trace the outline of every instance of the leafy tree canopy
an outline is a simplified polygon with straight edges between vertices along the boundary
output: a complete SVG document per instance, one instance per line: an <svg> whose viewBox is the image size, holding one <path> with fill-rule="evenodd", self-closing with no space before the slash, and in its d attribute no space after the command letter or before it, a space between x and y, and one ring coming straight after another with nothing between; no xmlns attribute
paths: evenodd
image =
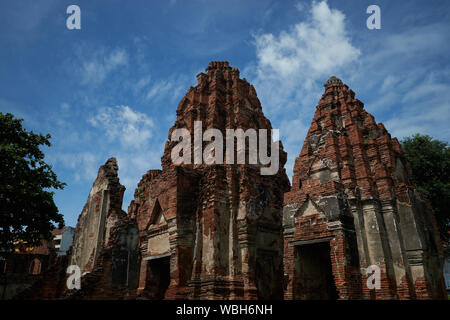
<svg viewBox="0 0 450 320"><path fill-rule="evenodd" d="M448 234L450 219L450 152L449 143L435 139L427 135L416 134L410 137L405 138L402 142L403 149L410 164L412 169L412 179L415 184L430 200L435 214L442 240L449 241L449 234Z"/></svg>
<svg viewBox="0 0 450 320"><path fill-rule="evenodd" d="M53 199L54 193L48 189L63 189L66 184L57 180L57 176L52 170L52 166L44 162L44 154L40 149L40 145L51 146L49 135L36 134L23 128L22 123L23 119L17 119L10 113L4 114L0 112L0 250L11 250L14 246L14 242L23 241L31 245L39 245L42 237L47 240L51 240L51 232L55 227L52 223L57 223L61 228L64 224L63 216L58 211Z"/></svg>

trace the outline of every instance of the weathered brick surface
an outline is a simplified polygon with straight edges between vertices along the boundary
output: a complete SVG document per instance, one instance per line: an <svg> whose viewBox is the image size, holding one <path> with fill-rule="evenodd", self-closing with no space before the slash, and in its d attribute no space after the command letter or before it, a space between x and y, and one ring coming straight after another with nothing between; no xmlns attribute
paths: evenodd
<svg viewBox="0 0 450 320"><path fill-rule="evenodd" d="M206 165L183 164L176 167L171 160L171 151L176 143L168 141L162 159L162 170L151 170L142 178L129 209L129 216L137 220L140 236L141 264L139 288L138 292L142 297L155 298L154 288L157 284L156 276L152 275L152 263L156 263L158 257L166 255L170 258L170 284L165 292L165 299L187 298L198 299L229 299L282 298L282 245L281 218L283 193L288 190L289 183L283 167L286 160L286 153L280 148L280 169L274 176L261 176L259 165L240 164ZM203 121L203 132L210 128L218 128L226 136L225 129L271 129L271 124L264 116L254 87L245 80L239 78L239 70L230 67L227 62L211 62L204 73L199 73L197 87L191 87L178 105L176 122L169 132L169 140L174 129L187 128L194 142L194 121ZM207 146L203 143L202 150Z"/></svg>
<svg viewBox="0 0 450 320"><path fill-rule="evenodd" d="M122 209L122 203L125 187L120 184L118 176L118 165L115 158L111 158L99 169L97 178L94 183L87 202L80 216L75 230L73 244L69 251L71 259L70 264L79 266L83 274L81 281L81 290L71 290L65 292L63 298L70 299L127 299L135 297L139 270L138 231L136 222L127 215Z"/></svg>
<svg viewBox="0 0 450 320"><path fill-rule="evenodd" d="M69 256L64 255L62 256L55 256L48 268L41 273L36 281L32 282L32 285L28 288L13 298L17 300L49 300L60 299L67 288L66 285L66 269L68 265Z"/></svg>
<svg viewBox="0 0 450 320"><path fill-rule="evenodd" d="M57 259L56 252L52 242L41 239L41 245L30 248L26 250L19 250L19 252L1 252L0 256L2 260L0 266L0 299L16 299L27 296L27 292L32 288L40 288L45 273L52 268L59 259Z"/></svg>
<svg viewBox="0 0 450 320"><path fill-rule="evenodd" d="M329 242L334 282L340 299L375 299L445 298L442 277L442 253L431 207L409 180L410 167L396 138L392 139L382 123L377 124L372 116L364 110L363 103L356 99L353 91L334 76L325 83L325 92L317 105L315 114L300 154L295 163L291 192L285 193L284 206L285 271L287 282L286 299L294 299L298 285L307 275L296 269L295 247L301 250L313 240ZM381 289L369 290L366 285L366 269L370 264L381 267Z"/></svg>
<svg viewBox="0 0 450 320"><path fill-rule="evenodd" d="M136 297L136 292L139 268L138 231L135 220L129 218L121 208L125 188L119 183L117 162L115 158L111 158L99 169L97 178L94 183L87 201L80 216L75 230L74 241L66 256L58 257L42 275L34 285L17 297L19 299L131 299ZM66 272L68 265L75 265L79 267L82 273L80 290L68 290L66 282L68 276Z"/></svg>
<svg viewBox="0 0 450 320"><path fill-rule="evenodd" d="M431 206L410 181L410 168L397 140L392 138L382 124L377 124L348 87L335 77L328 79L300 154L296 160L291 189L285 171L286 154L280 142L280 165L276 175L261 176L261 164L248 164L248 151L245 164L172 164L171 153L177 143L169 140L174 129L186 128L194 142L194 121L202 121L202 131L212 128L219 129L226 138L226 129L271 129L270 121L265 117L253 86L239 76L239 70L230 67L227 62L211 62L204 73L199 73L197 86L190 88L178 105L176 122L170 130L162 160L162 170L148 170L139 183L127 214L121 210L124 188L119 182L117 161L112 157L101 167L86 204L79 218L69 256L48 264L46 272L18 298L29 299L283 299L445 299L442 271L443 256ZM85 272L81 281L81 290L67 291L65 269L68 264L76 264ZM375 265L381 268L381 289L371 290L367 286L367 267ZM203 142L200 147L203 151L208 144Z"/></svg>

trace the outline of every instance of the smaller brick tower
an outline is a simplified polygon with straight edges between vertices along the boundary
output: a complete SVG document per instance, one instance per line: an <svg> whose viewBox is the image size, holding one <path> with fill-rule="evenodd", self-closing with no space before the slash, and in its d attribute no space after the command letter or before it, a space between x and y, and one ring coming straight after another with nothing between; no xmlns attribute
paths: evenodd
<svg viewBox="0 0 450 320"><path fill-rule="evenodd" d="M168 140L162 160L162 170L150 170L142 177L129 208L129 215L138 222L140 240L141 262L138 294L149 299L254 299L258 298L283 299L283 251L282 218L283 194L289 189L289 181L284 169L286 155L281 146L278 150L280 157L279 170L273 175L260 175L261 164L174 164L171 159L171 152L178 143ZM169 133L169 140L174 129L186 128L193 140L196 133L195 124L201 122L203 131L216 128L221 131L225 138L227 129L255 129L272 130L270 122L264 115L254 87L240 76L239 70L229 66L228 62L213 61L206 69L206 73L197 74L198 84L189 89L178 105L176 121ZM210 144L204 143L198 149L202 150Z"/></svg>
<svg viewBox="0 0 450 320"><path fill-rule="evenodd" d="M284 264L287 281L285 299L407 299L444 298L445 293L442 278L442 253L431 207L409 180L410 169L397 138L392 139L382 123L377 124L372 116L364 110L363 103L356 99L353 91L338 78L332 76L325 84L325 92L317 105L315 114L300 154L295 163L291 191L284 195ZM377 265L381 271L381 288L370 290L367 285L367 267Z"/></svg>

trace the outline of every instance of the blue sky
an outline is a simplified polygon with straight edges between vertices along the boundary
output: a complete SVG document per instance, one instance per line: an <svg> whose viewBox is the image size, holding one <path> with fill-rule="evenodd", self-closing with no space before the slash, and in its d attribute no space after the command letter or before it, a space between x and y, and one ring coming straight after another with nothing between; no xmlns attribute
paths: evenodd
<svg viewBox="0 0 450 320"><path fill-rule="evenodd" d="M52 135L53 147L45 149L46 159L67 187L55 193L55 200L68 225L74 226L85 202L100 165L112 156L118 157L120 182L127 187L123 207L126 211L139 179L149 169L160 168L160 160L169 129L175 121L177 104L190 86L196 84L195 76L213 60L226 60L241 70L241 75L254 84L266 115L280 132L281 139L288 153L287 172L291 177L294 159L299 153L323 89L323 83L332 75L336 75L352 88L378 122L383 122L392 135L401 138L417 132L448 141L450 137L450 1L366 1L362 0L316 1L219 1L193 0L189 1L91 0L82 1L42 0L37 1L3 0L0 5L0 112L10 112L23 119L27 129ZM76 3L81 9L81 30L67 30L66 25L66 7ZM366 29L366 7L376 3L381 9L381 30Z"/></svg>

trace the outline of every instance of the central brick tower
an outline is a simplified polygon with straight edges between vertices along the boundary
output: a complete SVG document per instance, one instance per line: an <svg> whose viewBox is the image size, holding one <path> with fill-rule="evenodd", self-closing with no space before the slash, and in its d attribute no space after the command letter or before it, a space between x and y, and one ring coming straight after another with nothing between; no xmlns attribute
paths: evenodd
<svg viewBox="0 0 450 320"><path fill-rule="evenodd" d="M260 175L261 163L250 164L246 156L246 164L189 164L173 165L170 153L177 143L168 140L162 160L162 170L150 170L142 177L129 208L129 215L137 220L140 235L141 267L138 293L143 297L154 299L173 299L180 298L203 299L251 299L262 298L283 299L283 255L282 218L283 194L289 189L289 181L283 168L286 161L286 155L280 142L279 155L279 170L273 175ZM220 130L226 137L226 129L272 129L270 122L264 115L254 87L244 79L240 79L238 69L230 67L227 62L211 62L204 73L197 74L198 85L190 88L178 105L176 122L169 132L169 140L174 129L187 129L193 142L196 121L202 121L201 131L213 128ZM207 143L203 142L199 149L204 150ZM192 154L197 151L192 148Z"/></svg>

